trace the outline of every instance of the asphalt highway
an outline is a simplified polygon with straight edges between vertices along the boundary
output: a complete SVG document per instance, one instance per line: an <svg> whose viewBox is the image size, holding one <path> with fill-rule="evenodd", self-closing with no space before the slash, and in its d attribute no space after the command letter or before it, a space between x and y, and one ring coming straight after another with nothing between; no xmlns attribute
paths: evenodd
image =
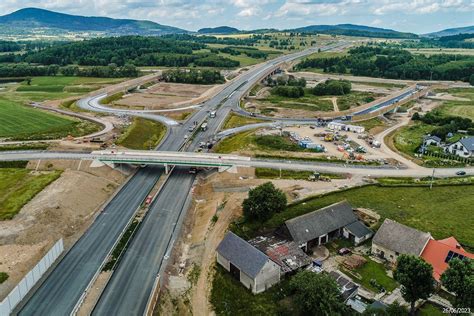
<svg viewBox="0 0 474 316"><path fill-rule="evenodd" d="M133 215L136 209L145 198L162 173L161 169L146 168L139 171L117 194L82 237L69 251L39 288L20 310L19 315L66 315L71 313L74 309L107 255ZM93 313L103 315L113 315L122 309L124 316L134 306L133 314L143 314L144 307L151 293L151 289L157 274L163 266L163 262L173 245L173 239L179 232L179 224L186 211L185 202L195 177L181 170L174 170L150 209L133 241L123 257L98 303ZM293 60L315 52L318 48L311 48L304 51L282 56L254 67L228 84L222 91L208 101L183 124L179 125L153 113L126 112L104 108L99 104L103 94L90 96L81 100L79 106L97 111L113 113L119 115L129 115L140 116L161 121L169 126L168 135L158 149L175 151L181 149L185 141L184 136L189 134L188 129L196 122L200 123L207 119L209 111L217 109L217 117L208 119L208 131L197 134L187 149L193 151L199 142L213 138L232 108L239 108L239 101L244 92L268 72L273 70L280 63ZM323 50L337 48L344 44L337 43L321 49ZM152 251L142 252L145 243ZM176 223L173 230L169 230L169 223ZM135 267L149 267L140 270Z"/></svg>
<svg viewBox="0 0 474 316"><path fill-rule="evenodd" d="M173 172L155 200L133 241L118 266L95 307L92 315L143 315L157 275L162 272L180 230L180 224L187 210L186 199L194 181L195 176L178 169ZM166 139L159 149L164 150L176 150L180 147L185 135L191 136L188 130L196 121L199 125L206 120L208 124L208 130L203 132L197 132L194 138L184 150L194 151L200 142L212 139L232 109L238 107L241 96L267 73L276 67L279 63L296 59L315 52L317 48L313 48L303 52L279 57L262 65L258 65L237 78L209 101L185 123L181 126L172 126ZM208 112L212 110L217 110L216 118L209 118ZM330 46L337 47L341 44ZM174 230L169 230L171 225Z"/></svg>
<svg viewBox="0 0 474 316"><path fill-rule="evenodd" d="M69 251L59 263L45 281L38 289L21 310L18 315L38 315L59 316L68 315L73 309L104 260L137 208L144 200L162 173L162 168L148 167L139 170L118 192L99 215L85 233Z"/></svg>

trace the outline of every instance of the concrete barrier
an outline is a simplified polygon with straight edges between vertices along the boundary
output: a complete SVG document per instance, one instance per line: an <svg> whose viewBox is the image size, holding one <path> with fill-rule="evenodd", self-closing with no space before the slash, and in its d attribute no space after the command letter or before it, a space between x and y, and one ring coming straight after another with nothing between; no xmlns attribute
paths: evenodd
<svg viewBox="0 0 474 316"><path fill-rule="evenodd" d="M5 316L10 315L13 310L36 284L41 278L45 272L49 269L64 250L63 239L59 239L55 244L40 261L17 285L9 294L0 304L0 316Z"/></svg>

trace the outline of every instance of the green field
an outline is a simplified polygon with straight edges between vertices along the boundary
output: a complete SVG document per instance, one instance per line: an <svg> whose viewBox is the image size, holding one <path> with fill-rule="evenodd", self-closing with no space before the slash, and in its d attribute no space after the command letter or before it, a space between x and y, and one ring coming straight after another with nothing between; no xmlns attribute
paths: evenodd
<svg viewBox="0 0 474 316"><path fill-rule="evenodd" d="M374 185L360 187L310 198L294 205L290 205L284 212L276 214L270 219L264 223L242 223L234 227L235 231L244 236L251 237L263 232L277 228L287 220L340 201L346 199L355 207L362 207L372 209L379 213L382 218L390 218L406 225L431 233L435 239L439 239L454 236L464 245L474 250L474 218L470 212L474 203L474 185L436 186L431 190L427 187L386 187Z"/></svg>
<svg viewBox="0 0 474 316"><path fill-rule="evenodd" d="M125 80L124 78L97 78L56 76L54 77L33 77L30 83L24 82L9 84L0 84L3 89L0 89L0 138L25 139L51 139L64 137L68 135L76 136L80 136L94 132L98 130L99 126L93 123L34 109L24 105L33 102L41 102L47 100L55 100L75 96L79 96L91 91Z"/></svg>
<svg viewBox="0 0 474 316"><path fill-rule="evenodd" d="M365 104L374 100L381 96L374 93L354 91L346 95L338 96L326 95L328 96L319 96L313 95L309 89L305 89L305 96L298 98L291 98L274 95L270 95L264 99L260 99L259 101L268 102L272 104L272 106L276 107L314 111L318 111L329 112L334 110L334 107L331 98L336 96L339 110L342 111Z"/></svg>
<svg viewBox="0 0 474 316"><path fill-rule="evenodd" d="M25 106L17 102L5 99L0 97L0 138L23 139L51 139L64 137L68 135L77 136L88 134L96 131L99 129L98 125L92 123L50 113L40 110Z"/></svg>
<svg viewBox="0 0 474 316"><path fill-rule="evenodd" d="M420 122L407 126L400 128L395 134L393 139L394 145L399 151L408 155L412 156L416 152L417 148L421 146L423 142L423 137L431 132L435 127L435 126L428 125Z"/></svg>
<svg viewBox="0 0 474 316"><path fill-rule="evenodd" d="M135 118L133 122L118 141L117 144L131 149L142 150L147 150L154 149L160 142L166 133L166 128L163 124L149 120L141 118Z"/></svg>
<svg viewBox="0 0 474 316"><path fill-rule="evenodd" d="M92 91L99 89L108 85L118 83L127 79L121 78L101 78L75 77L56 76L52 77L32 77L30 84L24 82L12 85L5 86L6 90L0 91L0 96L9 99L16 101L28 102L35 101L39 102L47 100L54 100L74 96L79 96Z"/></svg>
<svg viewBox="0 0 474 316"><path fill-rule="evenodd" d="M451 88L453 89L436 90L435 92L439 93L443 92L448 93L456 97L463 98L467 101L444 101L440 107L440 111L445 115L458 116L465 117L474 120L474 88Z"/></svg>
<svg viewBox="0 0 474 316"><path fill-rule="evenodd" d="M7 169L0 169L0 220L5 220L13 218L27 202L31 200L34 196L40 192L48 185L60 177L61 171L57 171L42 173L36 173L26 169Z"/></svg>

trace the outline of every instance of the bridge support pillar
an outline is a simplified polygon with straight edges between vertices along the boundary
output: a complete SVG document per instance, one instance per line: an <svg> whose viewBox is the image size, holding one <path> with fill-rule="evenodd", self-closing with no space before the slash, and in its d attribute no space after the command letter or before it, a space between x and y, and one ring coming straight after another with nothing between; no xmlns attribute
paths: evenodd
<svg viewBox="0 0 474 316"><path fill-rule="evenodd" d="M168 164L165 163L164 165L165 169L165 174L168 174L169 173L169 169Z"/></svg>

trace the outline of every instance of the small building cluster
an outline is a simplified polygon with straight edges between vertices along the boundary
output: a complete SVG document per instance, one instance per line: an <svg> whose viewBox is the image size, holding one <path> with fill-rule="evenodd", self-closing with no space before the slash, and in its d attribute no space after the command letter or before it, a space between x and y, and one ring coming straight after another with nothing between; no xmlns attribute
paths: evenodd
<svg viewBox="0 0 474 316"><path fill-rule="evenodd" d="M433 146L438 147L443 149L444 153L454 155L463 158L474 158L474 136L464 137L453 143L447 144L443 143L441 138L433 135L428 135L424 137L422 146L420 150L424 154L429 146Z"/></svg>
<svg viewBox="0 0 474 316"><path fill-rule="evenodd" d="M347 201L342 201L320 209L288 220L271 235L258 237L246 241L231 232L227 233L217 249L217 262L254 294L262 292L279 282L284 276L293 274L305 268L314 273L327 273L337 284L345 304L362 314L368 307L386 309L391 294L387 295L387 300L383 299L385 290L374 278L375 286L380 292L367 297L367 287L362 291L355 274L351 273L371 261L373 265L385 263L385 269L396 264L398 256L405 254L420 257L433 266L433 278L440 283L441 276L448 267L449 261L454 258L469 258L474 259L474 255L464 250L454 237L437 240L427 233L386 218L375 234L366 224L375 225L378 219L367 210L360 209L355 212ZM320 246L336 239L345 239L355 246L359 245L373 237L371 246L363 245L352 250L344 247L337 250L338 257L330 258L336 254L331 253L325 248ZM324 258L314 253L326 249L327 253Z"/></svg>
<svg viewBox="0 0 474 316"><path fill-rule="evenodd" d="M394 264L400 254L404 254L413 255L422 258L433 266L433 276L436 281L439 281L442 274L448 267L449 260L456 257L461 258L469 258L474 259L474 254L469 253L463 249L455 238L451 237L440 240L435 240L430 233L420 231L389 219L386 219L376 233L372 241L372 253Z"/></svg>
<svg viewBox="0 0 474 316"><path fill-rule="evenodd" d="M344 131L358 133L363 133L365 132L365 128L362 126L352 125L346 124L339 122L333 121L329 123L328 123L327 127L332 130L337 131Z"/></svg>

